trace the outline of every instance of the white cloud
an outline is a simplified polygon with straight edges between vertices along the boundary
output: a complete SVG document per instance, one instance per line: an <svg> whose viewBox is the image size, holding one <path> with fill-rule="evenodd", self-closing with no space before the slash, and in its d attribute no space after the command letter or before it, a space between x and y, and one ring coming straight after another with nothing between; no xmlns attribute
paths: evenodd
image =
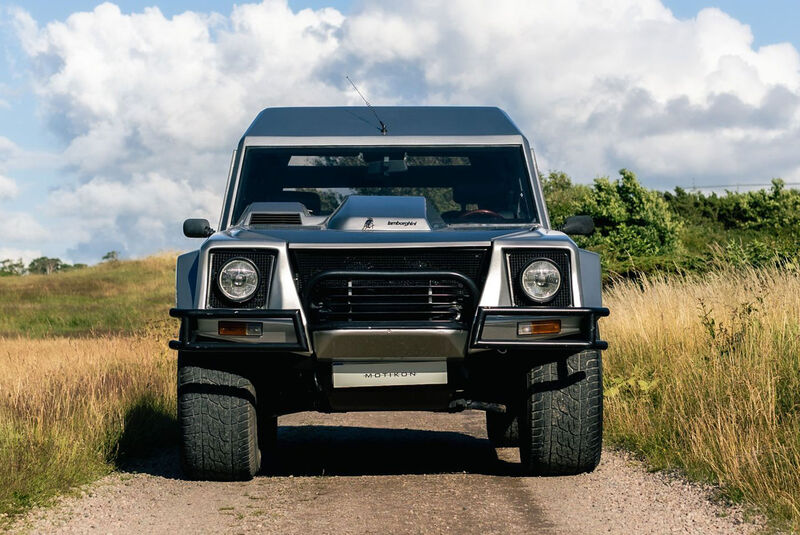
<svg viewBox="0 0 800 535"><path fill-rule="evenodd" d="M67 145L62 157L76 180L61 185L47 203L60 218L71 221L87 252L100 224L109 238L95 249L116 244L135 255L182 242L173 224L199 211L216 217L232 146L258 111L272 105L361 104L343 76L348 72L376 104L500 104L533 140L543 169L560 168L582 180L630 166L651 186L688 185L692 179L723 183L763 182L770 177L798 178L800 156L800 53L788 43L754 49L751 29L718 9L704 9L693 19L679 20L658 0L497 0L488 9L485 1L364 3L347 19L335 9L292 11L283 0L266 0L259 4L238 4L228 16L187 12L168 19L156 7L126 15L110 2L42 27L22 10L14 16L20 40L30 60L35 89L44 116ZM143 229L175 237L150 236L142 242Z"/></svg>
<svg viewBox="0 0 800 535"><path fill-rule="evenodd" d="M0 220L3 224L4 245L9 244L19 245L23 247L27 247L38 246L40 242L53 238L52 234L45 228L33 217L29 214L25 212L11 211L0 211Z"/></svg>
<svg viewBox="0 0 800 535"><path fill-rule="evenodd" d="M51 23L40 30L24 11L15 15L21 38L37 69L36 88L44 111L60 135L70 144L64 156L84 176L133 173L168 168L171 175L209 182L213 171L225 171L228 162L218 156L229 151L254 115L265 106L286 102L311 104L329 100L338 91L312 75L338 49L334 34L344 17L334 10L292 12L282 1L237 6L228 19L189 12L167 19L156 7L128 16L111 3L100 4L93 12L72 14L64 23Z"/></svg>
<svg viewBox="0 0 800 535"><path fill-rule="evenodd" d="M659 1L621 1L495 2L489 11L482 2L458 2L432 8L428 3L370 4L345 25L364 29L348 33L343 40L349 51L365 51L358 78L371 79L380 73L371 62L413 64L419 73L425 102L456 104L501 104L534 140L544 168L555 167L586 179L625 166L635 167L650 185L686 184L692 176L702 174L712 181L764 181L764 174L787 175L800 163L800 153L790 147L800 142L800 55L788 43L753 49L751 29L717 9L703 9L694 20L678 21ZM414 24L404 30L403 41L415 45L392 53L391 33L379 32L374 45L366 48L362 38L372 28L396 19L434 21L435 29ZM757 142L777 135L787 141L780 161L773 160L774 150L769 144ZM393 87L380 87L393 98ZM659 162L657 169L650 166L649 161Z"/></svg>
<svg viewBox="0 0 800 535"><path fill-rule="evenodd" d="M0 162L2 162L9 159L13 156L17 154L19 150L15 143L6 137L0 136Z"/></svg>
<svg viewBox="0 0 800 535"><path fill-rule="evenodd" d="M17 196L19 190L16 182L9 178L2 175L0 175L0 201L12 199Z"/></svg>
<svg viewBox="0 0 800 535"><path fill-rule="evenodd" d="M24 11L15 12L16 29L33 65L36 92L45 117L67 144L62 159L78 180L52 193L48 204L60 218L71 219L81 239L75 254L86 259L113 245L130 254L143 254L161 247L185 246L177 222L189 216L206 215L213 221L218 217L231 151L253 117L266 105L345 103L345 90L321 79L316 73L339 50L336 33L344 18L334 9L292 11L281 1L236 6L228 18L188 12L168 19L155 7L133 15L122 14L116 5L105 3L88 13L75 13L63 22L51 23L42 28ZM93 249L98 224L106 230L106 240Z"/></svg>
<svg viewBox="0 0 800 535"><path fill-rule="evenodd" d="M4 171L11 168L18 169L53 169L63 166L63 157L53 153L40 150L31 151L22 149L15 143L6 137L0 136L0 172Z"/></svg>
<svg viewBox="0 0 800 535"><path fill-rule="evenodd" d="M14 261L21 260L27 265L32 260L39 257L44 256L40 249L23 249L0 247L0 260L10 259Z"/></svg>
<svg viewBox="0 0 800 535"><path fill-rule="evenodd" d="M174 238L180 235L181 223L186 217L204 217L213 221L219 214L221 206L221 190L213 192L195 187L185 180L172 180L155 173L144 175L134 175L129 183L124 183L100 177L76 187L57 190L50 197L47 210L58 217L69 218L80 213L81 226L74 235L76 245L70 251L71 256L81 259L96 259L100 249L123 251L127 255L138 256L187 244ZM96 233L101 228L104 234L103 239L98 242L99 249L93 247Z"/></svg>

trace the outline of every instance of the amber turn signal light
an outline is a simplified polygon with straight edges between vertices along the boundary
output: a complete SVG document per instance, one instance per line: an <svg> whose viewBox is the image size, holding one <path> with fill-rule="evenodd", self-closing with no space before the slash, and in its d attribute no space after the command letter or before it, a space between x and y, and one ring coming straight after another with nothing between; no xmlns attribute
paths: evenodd
<svg viewBox="0 0 800 535"><path fill-rule="evenodd" d="M257 322L220 321L218 325L218 331L219 335L234 336L262 336L262 323Z"/></svg>
<svg viewBox="0 0 800 535"><path fill-rule="evenodd" d="M561 331L561 320L555 319L557 320L541 320L518 323L518 336L524 336L546 334L559 334Z"/></svg>

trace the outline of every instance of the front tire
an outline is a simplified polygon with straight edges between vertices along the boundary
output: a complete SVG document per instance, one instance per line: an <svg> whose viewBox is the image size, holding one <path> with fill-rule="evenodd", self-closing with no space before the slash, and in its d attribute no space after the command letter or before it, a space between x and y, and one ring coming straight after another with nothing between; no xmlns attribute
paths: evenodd
<svg viewBox="0 0 800 535"><path fill-rule="evenodd" d="M260 467L260 454L258 446L258 430L256 404L256 391L252 383L242 371L230 366L219 366L220 358L206 357L180 351L178 358L178 416L181 439L181 461L185 474L192 479L229 481L252 479Z"/></svg>
<svg viewBox="0 0 800 535"><path fill-rule="evenodd" d="M520 415L520 454L523 470L530 475L570 475L594 471L600 460L602 445L602 361L600 351L587 350L556 361L537 366L526 373L525 382L527 389Z"/></svg>

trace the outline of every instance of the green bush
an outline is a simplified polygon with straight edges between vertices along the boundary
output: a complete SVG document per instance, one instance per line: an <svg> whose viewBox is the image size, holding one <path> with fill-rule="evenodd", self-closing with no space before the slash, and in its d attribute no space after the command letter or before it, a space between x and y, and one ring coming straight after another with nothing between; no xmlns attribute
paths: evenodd
<svg viewBox="0 0 800 535"><path fill-rule="evenodd" d="M785 188L785 182L780 179L772 179L772 188L743 193L729 192L721 196L715 194L705 195L700 192L689 193L678 187L674 193L667 192L663 194L671 210L680 217L695 224L708 224L727 230L770 232L776 235L797 235L800 230L800 191Z"/></svg>
<svg viewBox="0 0 800 535"><path fill-rule="evenodd" d="M630 257L647 256L662 256L676 253L680 247L678 232L681 225L674 217L663 198L656 192L647 189L640 184L632 171L621 169L621 179L612 181L605 177L595 179L591 194L576 206L579 212L593 217L596 227L595 233L587 239L587 245L606 249L607 253L620 260Z"/></svg>
<svg viewBox="0 0 800 535"><path fill-rule="evenodd" d="M656 266L674 261L676 255L682 251L679 233L682 225L670 210L668 205L660 194L641 185L632 171L621 169L619 180L611 180L607 177L596 178L591 187L572 184L568 176L559 172L552 172L544 179L543 187L547 199L553 226L558 227L568 215L582 214L592 216L597 230L591 237L575 239L580 245L601 253L606 270L623 273L635 270L649 270Z"/></svg>
<svg viewBox="0 0 800 535"><path fill-rule="evenodd" d="M723 195L688 192L678 187L672 192L660 192L643 187L631 171L622 169L618 181L604 177L595 179L592 186L574 184L564 172L552 171L543 178L543 189L547 200L553 226L558 228L569 215L583 214L593 216L597 229L592 237L575 239L579 245L600 253L606 274L629 275L642 272L686 271L699 272L726 266L755 266L797 264L799 259L798 240L800 233L800 191L786 189L783 180L773 179L771 189L743 193L727 192Z"/></svg>

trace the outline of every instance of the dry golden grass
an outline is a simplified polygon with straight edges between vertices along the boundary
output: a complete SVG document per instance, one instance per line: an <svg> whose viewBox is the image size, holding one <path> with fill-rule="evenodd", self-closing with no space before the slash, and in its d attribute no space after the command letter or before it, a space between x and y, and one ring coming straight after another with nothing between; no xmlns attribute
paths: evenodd
<svg viewBox="0 0 800 535"><path fill-rule="evenodd" d="M101 337L93 339L54 338L50 339L0 338L0 514L14 513L109 471L122 456L144 452L149 448L175 438L175 358L166 345L172 325L165 325L136 336Z"/></svg>
<svg viewBox="0 0 800 535"><path fill-rule="evenodd" d="M755 504L775 518L789 521L795 530L800 529L800 272L790 267L786 269L727 271L699 276L655 278L617 283L606 292L606 303L613 315L601 327L611 346L604 358L606 389L606 430L609 438L645 455L656 468L680 468L694 478L719 483L729 497Z"/></svg>

